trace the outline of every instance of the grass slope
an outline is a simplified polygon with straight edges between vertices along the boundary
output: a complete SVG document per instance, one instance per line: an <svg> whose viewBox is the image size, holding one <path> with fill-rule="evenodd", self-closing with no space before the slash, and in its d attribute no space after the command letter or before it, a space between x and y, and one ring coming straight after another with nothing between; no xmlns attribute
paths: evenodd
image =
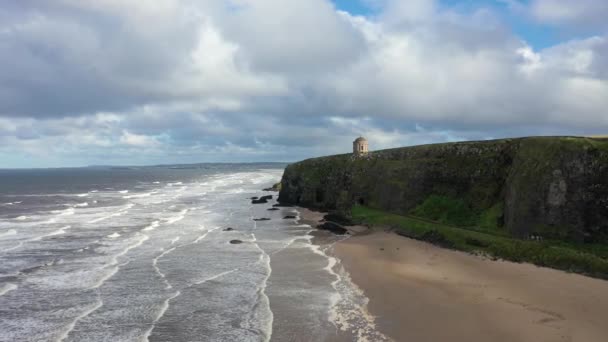
<svg viewBox="0 0 608 342"><path fill-rule="evenodd" d="M585 245L569 244L558 241L530 241L510 238L502 234L483 227L462 228L413 216L404 216L393 214L363 206L355 206L352 210L353 219L357 222L365 223L375 226L387 226L393 228L401 235L420 240L427 241L440 246L476 254L482 254L495 258L518 262L527 262L540 266L544 266L567 271L579 273L608 280L608 246L602 245ZM478 217L477 223L483 224L495 214L490 212L480 216L474 215L456 215L455 222L460 222L462 218L467 218L461 222L470 223L474 221L468 217ZM434 212L430 204L427 209L418 207L414 213L434 216L445 221L449 214ZM447 204L441 199L434 199L434 204ZM459 204L448 203L447 208L461 207ZM500 207L492 210L498 211Z"/></svg>

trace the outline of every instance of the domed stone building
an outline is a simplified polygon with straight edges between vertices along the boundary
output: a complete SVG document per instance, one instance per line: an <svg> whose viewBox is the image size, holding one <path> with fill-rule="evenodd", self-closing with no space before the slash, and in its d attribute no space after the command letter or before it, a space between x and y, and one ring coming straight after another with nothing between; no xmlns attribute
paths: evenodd
<svg viewBox="0 0 608 342"><path fill-rule="evenodd" d="M367 139L363 137L358 137L353 143L353 153L356 155L361 155L366 154L369 152Z"/></svg>

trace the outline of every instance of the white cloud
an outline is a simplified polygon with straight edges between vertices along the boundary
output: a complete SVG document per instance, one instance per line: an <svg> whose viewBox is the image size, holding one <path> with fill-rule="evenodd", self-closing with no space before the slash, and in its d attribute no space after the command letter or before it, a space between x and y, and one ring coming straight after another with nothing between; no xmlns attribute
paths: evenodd
<svg viewBox="0 0 608 342"><path fill-rule="evenodd" d="M587 26L595 26L608 28L608 23L606 19L608 16L608 3L604 0L532 0L529 6L529 10L535 18L543 22L554 24L567 24Z"/></svg>
<svg viewBox="0 0 608 342"><path fill-rule="evenodd" d="M600 32L589 38L565 42L539 51L509 31L490 10L481 7L472 11L455 10L432 0L401 1L377 0L378 14L370 17L354 16L337 10L328 0L293 1L261 0L237 0L87 1L63 0L50 2L22 2L0 8L0 44L0 153L20 152L25 160L30 155L50 155L77 163L112 162L129 163L135 154L141 163L211 160L292 160L317 154L348 152L353 135L368 135L376 149L397 145L530 134L593 134L608 130L608 37ZM570 2L536 0L525 10L534 10L539 21L573 23L593 11L601 13L604 2L582 1L583 9L568 18L561 12Z"/></svg>

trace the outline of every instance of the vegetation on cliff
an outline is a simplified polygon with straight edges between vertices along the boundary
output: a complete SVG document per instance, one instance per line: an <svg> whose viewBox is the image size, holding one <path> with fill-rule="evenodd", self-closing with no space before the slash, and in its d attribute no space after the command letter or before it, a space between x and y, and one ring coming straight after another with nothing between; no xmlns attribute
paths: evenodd
<svg viewBox="0 0 608 342"><path fill-rule="evenodd" d="M279 202L338 212L346 216L354 216L373 224L395 224L403 234L464 251L478 252L513 261L521 261L604 277L608 274L608 139L564 137L535 137L517 139L425 145L372 152L365 156L341 155L311 159L289 165L283 174Z"/></svg>
<svg viewBox="0 0 608 342"><path fill-rule="evenodd" d="M399 234L407 237L425 241L444 247L516 262L529 262L539 266L544 266L588 275L601 278L608 279L608 246L600 244L589 244L565 243L560 241L548 240L537 241L514 239L503 235L461 228L410 216L403 216L361 206L355 206L352 210L353 220L360 223L393 229Z"/></svg>
<svg viewBox="0 0 608 342"><path fill-rule="evenodd" d="M608 242L608 139L557 137L536 137L476 142L451 143L410 147L372 152L365 157L357 157L350 154L311 159L287 166L283 179L279 201L319 209L336 210L347 214L355 203L397 214L418 216L457 226L500 232L522 239L533 237L591 243Z"/></svg>

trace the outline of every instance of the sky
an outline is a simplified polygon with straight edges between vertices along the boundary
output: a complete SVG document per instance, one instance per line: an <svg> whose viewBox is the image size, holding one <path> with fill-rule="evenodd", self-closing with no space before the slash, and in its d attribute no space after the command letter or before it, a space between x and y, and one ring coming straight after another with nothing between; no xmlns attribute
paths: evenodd
<svg viewBox="0 0 608 342"><path fill-rule="evenodd" d="M349 152L357 135L368 137L371 150L420 144L537 135L608 135L608 20L608 0L137 0L25 0L3 2L0 8L0 168L55 167L97 165L141 165L210 162L294 161L316 156Z"/></svg>

